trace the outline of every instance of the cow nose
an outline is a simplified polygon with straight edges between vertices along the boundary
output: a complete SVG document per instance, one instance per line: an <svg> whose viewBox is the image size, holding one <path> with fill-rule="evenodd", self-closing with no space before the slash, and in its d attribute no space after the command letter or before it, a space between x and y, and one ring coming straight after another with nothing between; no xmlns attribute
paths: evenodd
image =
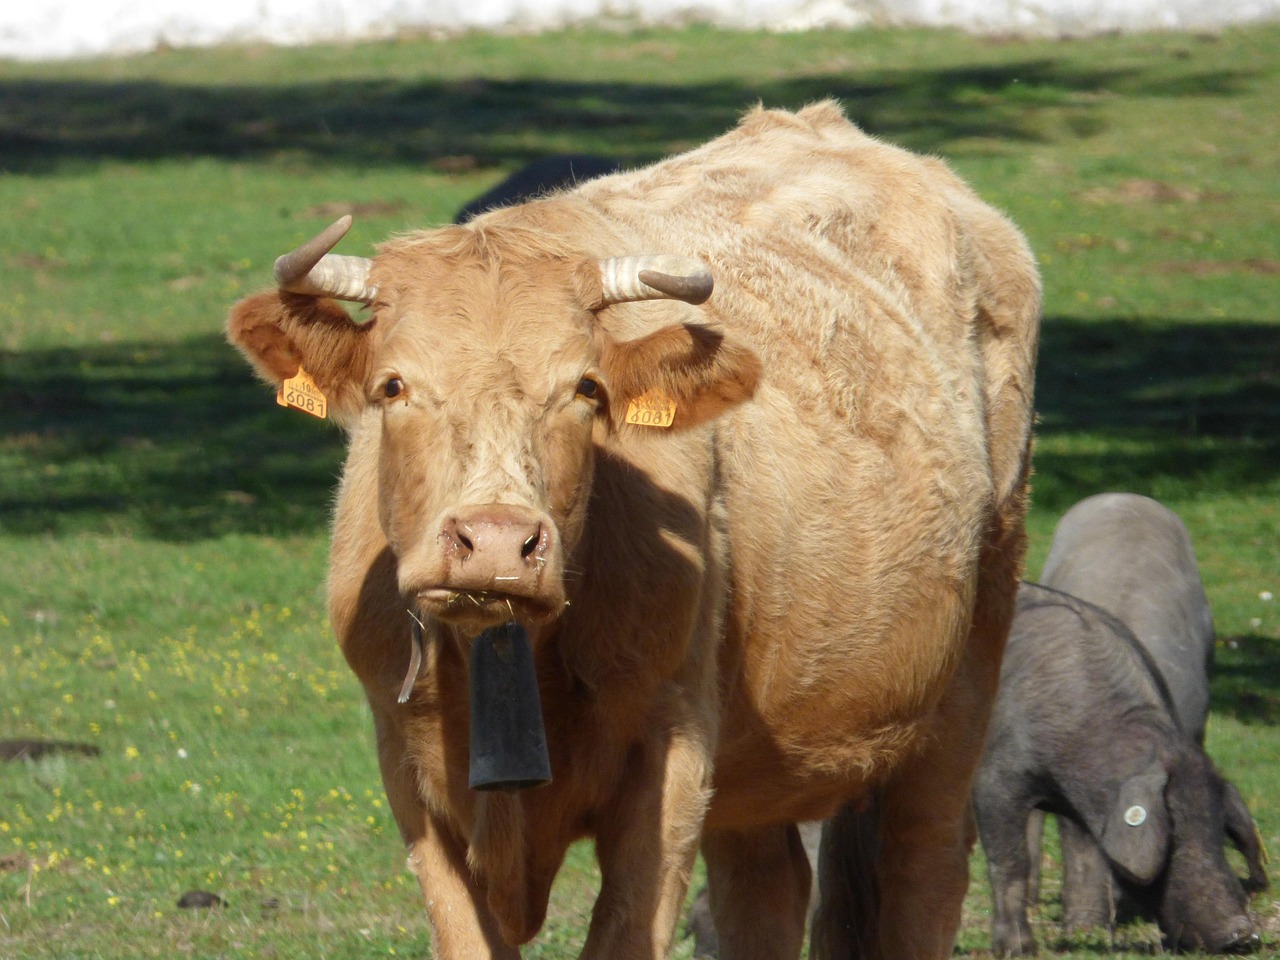
<svg viewBox="0 0 1280 960"><path fill-rule="evenodd" d="M457 560L492 568L498 577L503 570L515 571L539 565L549 546L550 530L543 522L516 509L497 505L449 517L443 525L441 536Z"/></svg>

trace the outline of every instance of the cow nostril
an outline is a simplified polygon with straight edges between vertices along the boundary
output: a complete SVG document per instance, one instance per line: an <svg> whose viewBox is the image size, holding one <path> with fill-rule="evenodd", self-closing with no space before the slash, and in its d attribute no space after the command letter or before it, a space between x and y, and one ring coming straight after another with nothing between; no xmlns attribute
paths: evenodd
<svg viewBox="0 0 1280 960"><path fill-rule="evenodd" d="M456 520L452 519L444 524L441 535L448 544L465 556L470 557L475 551L473 538L463 531L463 525Z"/></svg>
<svg viewBox="0 0 1280 960"><path fill-rule="evenodd" d="M521 551L521 557L526 560L531 557L538 547L541 540L541 531L540 529L532 535L522 544Z"/></svg>

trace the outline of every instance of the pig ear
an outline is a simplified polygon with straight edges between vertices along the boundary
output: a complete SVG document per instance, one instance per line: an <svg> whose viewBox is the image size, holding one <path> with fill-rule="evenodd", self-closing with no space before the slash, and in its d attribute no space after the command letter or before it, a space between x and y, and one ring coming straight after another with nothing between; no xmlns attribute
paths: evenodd
<svg viewBox="0 0 1280 960"><path fill-rule="evenodd" d="M233 306L227 325L227 339L240 351L262 379L276 387L304 368L328 399L330 413L341 425L351 422L365 405L364 388L373 352L373 324L356 324L342 307L328 298L273 291L247 297Z"/></svg>
<svg viewBox="0 0 1280 960"><path fill-rule="evenodd" d="M1244 884L1246 892L1253 893L1267 888L1269 882L1264 862L1266 856L1259 830L1239 791L1233 783L1223 780L1224 822L1226 836L1243 855L1248 866L1249 876Z"/></svg>
<svg viewBox="0 0 1280 960"><path fill-rule="evenodd" d="M1167 859L1170 835L1170 820L1164 797L1168 777L1165 771L1156 765L1146 771L1123 781L1102 832L1101 843L1104 852L1115 868L1130 881L1143 885L1151 883L1160 873Z"/></svg>
<svg viewBox="0 0 1280 960"><path fill-rule="evenodd" d="M716 330L693 325L673 325L634 341L606 341L602 361L610 397L610 411L616 427L629 422L645 426L654 425L683 429L702 424L753 396L761 373L761 363L752 350L729 340ZM664 411L661 423L650 423L648 419L634 416L641 409Z"/></svg>

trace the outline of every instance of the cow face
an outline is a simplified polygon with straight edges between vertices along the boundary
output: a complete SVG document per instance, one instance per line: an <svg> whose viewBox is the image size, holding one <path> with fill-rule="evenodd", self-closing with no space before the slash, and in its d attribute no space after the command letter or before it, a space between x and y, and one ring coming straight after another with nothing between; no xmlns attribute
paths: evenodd
<svg viewBox="0 0 1280 960"><path fill-rule="evenodd" d="M621 300L658 299L671 294L617 295L615 288L634 289L595 261L518 235L514 241L472 229L453 228L391 244L369 265L366 288L374 320L358 325L330 299L315 293L271 292L246 299L234 307L227 334L266 379L277 383L304 367L326 394L335 417L355 432L376 431L379 441L356 448L375 451L379 523L397 559L400 591L420 613L457 626L469 635L513 618L532 626L556 618L566 606L564 568L582 536L592 483L595 448L623 431L645 429L624 424L627 408L642 395L658 389L676 406L675 431L695 426L751 395L760 369L755 355L701 326L671 322L638 339L621 342L604 333L598 313ZM671 317L671 304L629 308Z"/></svg>

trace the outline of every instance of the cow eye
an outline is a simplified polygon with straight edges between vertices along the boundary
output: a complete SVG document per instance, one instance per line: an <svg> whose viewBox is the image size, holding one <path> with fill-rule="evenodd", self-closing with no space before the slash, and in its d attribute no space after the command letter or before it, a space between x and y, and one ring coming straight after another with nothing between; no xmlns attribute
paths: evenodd
<svg viewBox="0 0 1280 960"><path fill-rule="evenodd" d="M405 385L402 379L398 377L392 377L387 380L383 388L384 395L389 399L395 398L401 395L404 391Z"/></svg>
<svg viewBox="0 0 1280 960"><path fill-rule="evenodd" d="M600 390L599 383L594 379L590 377L583 377L579 382L577 389L577 395L590 399L594 399L598 397Z"/></svg>

